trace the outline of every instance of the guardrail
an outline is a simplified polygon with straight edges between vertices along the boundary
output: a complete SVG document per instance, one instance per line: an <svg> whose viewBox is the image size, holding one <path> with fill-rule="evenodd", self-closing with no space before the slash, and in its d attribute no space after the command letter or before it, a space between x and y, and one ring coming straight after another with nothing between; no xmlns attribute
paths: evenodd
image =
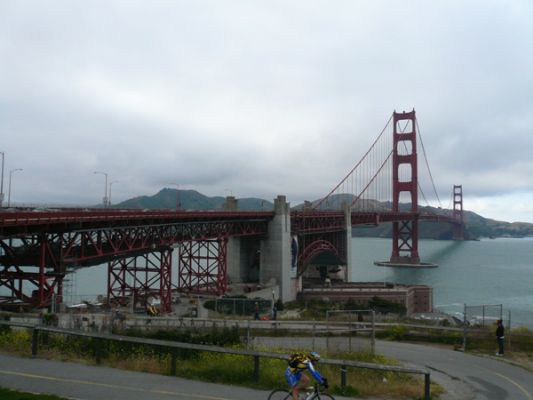
<svg viewBox="0 0 533 400"><path fill-rule="evenodd" d="M111 334L99 334L35 325L24 323L17 323L9 321L0 321L0 325L31 329L32 331L32 341L31 352L33 357L37 356L38 352L39 336L39 332L45 332L104 340L109 340L127 343L156 346L170 349L171 354L170 371L172 375L176 374L177 355L175 350L180 349L184 349L238 355L253 357L254 371L253 375L256 382L259 380L260 368L260 357L287 360L288 356L283 354L257 351L232 349L216 346L204 345L133 337ZM414 368L376 364L348 360L330 359L321 359L321 364L340 366L341 374L341 386L346 386L346 375L348 367L369 369L376 370L411 374L424 375L424 400L430 400L430 370ZM95 357L97 365L101 362L102 354L97 350Z"/></svg>

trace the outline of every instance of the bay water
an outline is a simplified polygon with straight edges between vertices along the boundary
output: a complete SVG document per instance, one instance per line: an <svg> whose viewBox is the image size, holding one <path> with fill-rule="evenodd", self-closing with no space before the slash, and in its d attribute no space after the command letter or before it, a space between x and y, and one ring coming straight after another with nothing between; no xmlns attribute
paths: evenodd
<svg viewBox="0 0 533 400"><path fill-rule="evenodd" d="M354 267L351 277L353 281L380 281L405 284L421 284L433 286L434 308L450 313L463 312L464 306L503 305L504 320L508 318L510 312L512 326L523 326L533 329L533 238L516 239L512 238L484 239L477 241L453 241L419 240L419 254L422 262L438 263L438 268L418 269L374 266L373 262L388 260L392 250L392 239L368 238L352 238L352 258Z"/></svg>
<svg viewBox="0 0 533 400"><path fill-rule="evenodd" d="M352 238L352 249L353 269L351 280L358 282L387 282L405 284L420 284L433 286L434 308L451 313L463 311L464 305L473 306L502 304L505 320L510 310L512 326L525 326L533 329L533 238L517 239L506 238L490 239L483 239L479 241L453 241L419 240L419 250L421 261L438 264L437 268L422 269L383 267L373 265L375 261L389 260L392 248L392 239L372 238ZM106 265L78 270L71 278L73 286L70 291L78 298L94 299L96 294L106 294L107 282Z"/></svg>

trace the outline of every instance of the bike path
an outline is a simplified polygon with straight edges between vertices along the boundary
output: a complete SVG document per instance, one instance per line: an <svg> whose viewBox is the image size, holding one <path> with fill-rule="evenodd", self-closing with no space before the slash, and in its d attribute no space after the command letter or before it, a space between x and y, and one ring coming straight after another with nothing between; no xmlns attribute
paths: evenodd
<svg viewBox="0 0 533 400"><path fill-rule="evenodd" d="M431 346L376 340L376 352L390 358L398 360L407 366L427 368L431 371L431 380L439 384L446 390L446 394L440 397L444 400L533 400L533 373L523 368L509 364L500 358L475 356L458 351ZM332 351L348 351L348 346L346 338L322 338L286 337L282 338L270 337L255 337L254 344L258 346L267 346L271 348L306 348L324 352L328 348ZM369 350L369 341L365 339L353 339L352 348Z"/></svg>
<svg viewBox="0 0 533 400"><path fill-rule="evenodd" d="M70 399L83 400L186 400L266 400L270 391L257 390L236 386L217 384L155 374L122 370L113 368L34 358L23 358L0 354L0 387L28 392L46 394L52 394ZM349 400L348 398L335 396L337 400Z"/></svg>

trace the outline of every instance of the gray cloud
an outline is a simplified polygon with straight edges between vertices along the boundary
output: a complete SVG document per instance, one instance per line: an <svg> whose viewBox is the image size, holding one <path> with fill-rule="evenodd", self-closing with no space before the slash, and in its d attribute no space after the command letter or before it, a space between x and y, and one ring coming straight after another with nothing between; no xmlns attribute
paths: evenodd
<svg viewBox="0 0 533 400"><path fill-rule="evenodd" d="M14 181L13 200L17 202L48 202L94 204L103 196L103 177L92 174L95 170L106 171L117 183L113 187L114 201L155 192L174 183L212 195L228 193L271 199L283 193L293 202L321 197L329 191L363 155L393 112L416 108L426 150L440 196L447 199L453 184L464 184L465 207L489 216L533 221L533 210L518 205L533 192L530 155L533 120L533 54L530 49L533 38L533 5L528 0L500 1L411 1L407 2L245 1L161 1L24 2L0 0L0 151L6 152L6 169L23 168ZM489 208L502 196L509 202L507 212ZM432 192L423 171L419 172L426 194Z"/></svg>

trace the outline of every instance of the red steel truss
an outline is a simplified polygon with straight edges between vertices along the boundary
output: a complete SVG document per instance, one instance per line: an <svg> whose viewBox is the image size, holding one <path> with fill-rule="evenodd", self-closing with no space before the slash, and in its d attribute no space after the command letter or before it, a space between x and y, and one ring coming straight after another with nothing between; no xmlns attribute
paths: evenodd
<svg viewBox="0 0 533 400"><path fill-rule="evenodd" d="M227 289L227 268L226 259L228 237L221 237L216 239L196 241L185 241L180 244L179 249L178 290L194 293L202 293L220 295L224 294Z"/></svg>
<svg viewBox="0 0 533 400"><path fill-rule="evenodd" d="M60 301L62 294L62 284L67 267L75 267L97 265L108 262L109 267L108 297L115 301L128 296L140 298L157 293L165 312L170 308L171 248L174 244L200 242L214 239L224 244L229 236L250 236L265 235L272 212L254 213L203 212L187 213L166 212L125 214L139 216L129 220L122 219L122 214L117 212L106 214L97 210L92 218L90 212L79 212L79 223L74 222L74 213L15 213L0 213L0 288L5 289L0 299L0 305L15 305L27 307L46 307L50 305L55 293ZM212 266L205 270L200 262L194 263L195 255L189 257L190 273L199 278L202 283L195 286L196 290L212 293ZM219 268L217 274L216 293L223 293L226 289L226 245L218 247ZM144 260L145 266L139 267L139 260ZM208 278L201 276L207 270ZM194 271L192 266L197 266L198 270Z"/></svg>
<svg viewBox="0 0 533 400"><path fill-rule="evenodd" d="M132 300L135 307L139 305L144 309L149 303L149 297L156 297L160 299L161 307L161 312L170 312L172 292L171 283L171 261L172 249L166 249L161 251L130 258L123 258L108 262L108 290L109 302L112 304L124 304Z"/></svg>

